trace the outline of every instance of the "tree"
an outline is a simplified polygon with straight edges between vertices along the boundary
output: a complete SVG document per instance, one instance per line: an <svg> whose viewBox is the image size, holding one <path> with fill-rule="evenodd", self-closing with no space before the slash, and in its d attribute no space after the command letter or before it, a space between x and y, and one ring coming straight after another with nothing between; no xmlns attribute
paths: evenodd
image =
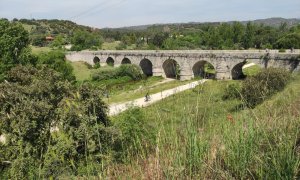
<svg viewBox="0 0 300 180"><path fill-rule="evenodd" d="M51 177L56 177L62 173L69 173L78 174L77 168L88 168L87 164L94 160L100 162L103 156L113 145L114 134L110 126L111 124L107 116L107 107L99 95L103 93L97 88L85 84L77 88L64 79L62 75L54 70L44 66L39 69L32 67L18 66L13 68L8 72L7 81L0 84L0 134L4 134L7 138L4 144L0 142L0 168L1 170L0 179L32 179L38 177L42 179ZM8 166L3 166L2 162L9 162ZM51 132L58 127L59 132Z"/></svg>
<svg viewBox="0 0 300 180"><path fill-rule="evenodd" d="M255 27L253 26L251 22L248 22L246 26L245 35L244 33L243 40L243 47L246 49L250 49L248 48L253 47L254 43L254 32L255 34L254 29Z"/></svg>
<svg viewBox="0 0 300 180"><path fill-rule="evenodd" d="M39 64L46 65L51 68L61 73L64 78L70 81L74 81L75 79L75 77L73 73L73 69L72 65L65 61L65 54L61 51L52 51L50 52L41 54L37 57L39 57Z"/></svg>
<svg viewBox="0 0 300 180"><path fill-rule="evenodd" d="M35 64L37 60L34 56L32 56L29 49L28 50L29 41L29 37L28 32L18 23L14 23L16 22L11 23L7 20L1 19L0 22L0 83L4 78L5 76L7 71L8 71L17 64Z"/></svg>
<svg viewBox="0 0 300 180"><path fill-rule="evenodd" d="M72 45L72 50L81 51L79 50L90 49L97 49L101 48L102 42L103 44L103 40L102 38L99 34L95 33L91 33L86 31L78 30L76 31L75 31L72 38L71 37L71 42L73 46Z"/></svg>

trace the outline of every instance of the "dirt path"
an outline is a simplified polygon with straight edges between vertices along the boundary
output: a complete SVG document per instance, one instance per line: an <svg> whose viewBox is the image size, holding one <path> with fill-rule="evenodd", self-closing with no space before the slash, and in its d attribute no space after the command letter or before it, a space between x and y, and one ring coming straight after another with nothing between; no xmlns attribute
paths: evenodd
<svg viewBox="0 0 300 180"><path fill-rule="evenodd" d="M175 88L170 89L154 94L152 94L150 95L151 99L150 101L145 102L145 98L139 98L135 100L122 103L118 103L112 104L109 105L109 116L113 116L118 114L126 110L130 107L133 106L144 107L154 103L160 100L177 93L190 89L195 88L197 85L202 84L207 81L205 78L204 80L196 81L189 83L185 85L179 86Z"/></svg>

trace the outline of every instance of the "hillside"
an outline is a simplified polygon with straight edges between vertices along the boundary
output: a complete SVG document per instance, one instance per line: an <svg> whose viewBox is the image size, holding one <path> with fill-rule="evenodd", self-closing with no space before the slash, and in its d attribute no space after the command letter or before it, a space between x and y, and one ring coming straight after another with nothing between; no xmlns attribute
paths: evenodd
<svg viewBox="0 0 300 180"><path fill-rule="evenodd" d="M187 23L176 23L158 24L144 25L136 26L132 26L119 28L115 28L115 29L122 30L133 30L137 31L146 30L152 27L160 27L162 28L166 26L181 28L189 28L193 27L194 28L198 26L209 25L217 25L224 22L189 22ZM262 24L266 26L277 27L279 27L281 24L286 23L288 27L296 26L296 25L300 24L300 19L298 18L285 19L285 18L276 17L276 18L259 19L255 20L243 21L238 21L239 22L243 23L241 24L246 24L249 22L251 22L255 24ZM230 23L237 22L237 21L229 21L224 23ZM107 29L113 29L111 28L104 28Z"/></svg>

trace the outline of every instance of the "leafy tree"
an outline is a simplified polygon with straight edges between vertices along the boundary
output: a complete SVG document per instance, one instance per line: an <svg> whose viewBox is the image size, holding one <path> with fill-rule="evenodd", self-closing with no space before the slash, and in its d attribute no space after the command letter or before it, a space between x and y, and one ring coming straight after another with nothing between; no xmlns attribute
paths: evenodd
<svg viewBox="0 0 300 180"><path fill-rule="evenodd" d="M65 54L61 51L50 51L52 52L44 53L39 55L39 64L47 65L49 67L61 73L64 78L70 81L76 80L75 79L75 77L73 73L73 68L65 59Z"/></svg>
<svg viewBox="0 0 300 180"><path fill-rule="evenodd" d="M0 178L9 179L24 179L57 177L63 174L78 174L80 168L86 169L83 171L89 173L90 169L88 164L95 161L100 162L102 158L113 146L117 135L111 126L106 114L107 108L99 95L103 93L99 90L88 85L83 85L78 88L73 86L59 73L45 66L38 69L32 67L18 66L9 70L7 81L0 84L0 134L4 134L6 138L6 143L0 143L0 167L2 172ZM3 166L2 162L7 162L8 164ZM58 127L59 131L52 131Z"/></svg>
<svg viewBox="0 0 300 180"><path fill-rule="evenodd" d="M51 42L50 46L52 47L56 47L60 49L62 49L63 45L67 44L66 43L66 41L63 35L61 34L57 35L54 39L53 42Z"/></svg>
<svg viewBox="0 0 300 180"><path fill-rule="evenodd" d="M253 47L254 43L254 37L255 33L254 35L255 31L254 33L255 27L251 24L253 23L248 22L246 26L245 35L244 33L243 40L243 47L246 49L250 49L248 48Z"/></svg>
<svg viewBox="0 0 300 180"><path fill-rule="evenodd" d="M33 56L32 56L28 48L29 43L29 39L28 32L18 23L11 23L7 20L3 19L0 19L0 82L4 79L6 72L16 65L17 64L35 64L37 59Z"/></svg>
<svg viewBox="0 0 300 180"><path fill-rule="evenodd" d="M103 44L103 40L102 38L99 34L95 33L91 33L86 31L78 30L76 31L75 31L72 38L71 37L71 42L73 46L72 45L72 50L81 51L79 50L88 49L96 49L101 48L102 42Z"/></svg>
<svg viewBox="0 0 300 180"><path fill-rule="evenodd" d="M294 48L299 49L300 47L300 33L292 33L290 34L289 34L279 39L276 43L276 47L280 49L287 49Z"/></svg>

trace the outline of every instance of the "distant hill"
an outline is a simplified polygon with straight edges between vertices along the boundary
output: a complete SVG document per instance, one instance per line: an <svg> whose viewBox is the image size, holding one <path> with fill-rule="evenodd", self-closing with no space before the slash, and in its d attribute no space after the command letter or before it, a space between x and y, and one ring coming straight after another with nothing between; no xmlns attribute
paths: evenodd
<svg viewBox="0 0 300 180"><path fill-rule="evenodd" d="M166 26L185 27L194 27L203 25L208 24L213 24L217 25L221 23L229 23L238 22L236 21L230 21L226 22L195 22L181 23L177 23L157 24L145 25L133 26L117 28L103 28L105 29L124 30L132 30L139 31L146 30L151 27L162 27ZM257 24L262 24L266 26L279 27L281 24L286 23L288 27L294 26L300 24L300 19L295 18L287 19L278 17L274 18L271 18L254 20L244 21L238 21L241 22L243 24L248 24L246 23L251 22Z"/></svg>
<svg viewBox="0 0 300 180"><path fill-rule="evenodd" d="M28 30L31 35L37 34L52 35L63 34L67 35L71 34L74 30L88 30L86 31L98 30L87 26L79 25L71 21L65 20L56 20L58 19L49 20L43 19L39 20L31 19L32 20L26 19L21 19L19 20L15 19L12 21L17 21L21 23L23 23L22 24L26 30Z"/></svg>

